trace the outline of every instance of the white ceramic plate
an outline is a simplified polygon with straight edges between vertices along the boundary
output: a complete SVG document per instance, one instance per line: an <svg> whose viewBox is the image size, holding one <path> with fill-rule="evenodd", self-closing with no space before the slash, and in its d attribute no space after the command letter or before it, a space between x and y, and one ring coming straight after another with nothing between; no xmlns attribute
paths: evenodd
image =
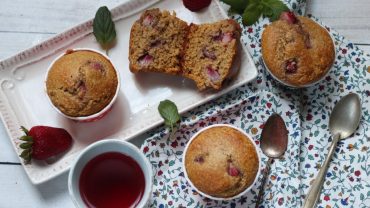
<svg viewBox="0 0 370 208"><path fill-rule="evenodd" d="M67 119L58 114L49 104L44 89L44 79L47 68L53 59L69 48L90 48L102 51L92 33L92 20L83 23L36 46L0 62L0 114L15 150L18 154L22 151L18 148L19 138L22 134L18 126L22 125L29 128L36 125L44 125L60 127L68 130L74 139L73 146L69 151L57 158L46 161L34 161L28 165L22 165L33 184L38 184L44 182L68 170L73 160L82 149L93 142L108 137L117 137L127 140L156 126L163 122L157 110L158 103L165 99L170 99L176 103L181 113L200 105L252 80L257 76L257 70L248 52L243 48L241 52L241 66L238 75L219 92L210 91L200 93L193 82L177 76L149 73L133 74L129 71L128 52L130 28L134 21L138 19L142 11L150 7L156 7L175 11L178 17L188 22L200 23L211 22L221 19L227 18L218 1L213 1L208 8L197 13L190 12L182 5L182 1L166 0L161 1L155 0L132 0L113 9L112 14L115 21L118 40L116 46L110 50L109 57L120 73L121 81L121 90L112 111L99 121L90 123L78 123Z"/></svg>

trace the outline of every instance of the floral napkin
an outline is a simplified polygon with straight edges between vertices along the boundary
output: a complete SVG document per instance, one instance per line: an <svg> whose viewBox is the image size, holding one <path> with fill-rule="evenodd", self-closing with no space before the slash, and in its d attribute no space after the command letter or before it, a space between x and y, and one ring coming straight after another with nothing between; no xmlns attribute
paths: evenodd
<svg viewBox="0 0 370 208"><path fill-rule="evenodd" d="M201 129L212 124L221 123L232 124L245 130L248 134L252 135L256 144L259 145L259 139L264 123L271 114L275 112L280 114L285 121L289 132L289 136L288 149L284 157L272 165L273 172L270 176L270 181L267 185L266 197L270 199L267 204L271 206L275 204L284 204L290 207L297 207L300 203L300 184L299 173L300 165L299 160L300 142L301 136L299 115L294 105L290 105L290 102L266 91L262 91L247 98L238 91L235 91L222 99L219 99L185 114L182 118L181 125L178 131L172 135L169 134L166 128L160 128L152 132L150 136L143 145L142 149L153 166L155 175L154 182L153 196L151 200L152 207L243 207L252 206L255 202L255 197L258 192L259 182L254 186L250 192L241 198L229 201L219 201L211 200L201 196L191 188L184 177L182 166L182 161L183 151L187 142L191 136ZM268 159L260 152L264 164Z"/></svg>
<svg viewBox="0 0 370 208"><path fill-rule="evenodd" d="M327 28L334 39L336 48L337 55L334 66L330 73L323 82L309 88L302 90L301 107L302 134L301 145L301 168L302 188L306 194L311 184L326 156L327 150L331 142L330 133L328 129L329 117L335 103L343 96L349 93L356 93L360 96L362 103L362 117L359 127L354 135L347 139L340 141L327 173L325 182L320 198L321 202L319 207L370 207L370 109L370 56L365 53L342 36L328 27Z"/></svg>
<svg viewBox="0 0 370 208"><path fill-rule="evenodd" d="M262 19L252 27L243 27L242 41L247 47L254 60L259 72L258 77L252 82L183 115L180 129L172 136L163 126L148 133L148 138L142 146L142 150L146 155L153 166L154 174L154 184L150 207L253 207L256 199L260 182L255 185L250 192L241 198L229 201L215 201L200 196L185 180L182 168L182 153L187 142L193 134L203 127L216 123L230 123L241 128L251 135L258 146L263 124L273 112L279 113L285 120L289 133L289 147L283 158L276 160L272 165L261 207L301 207L312 182L325 158L331 139L328 129L329 116L334 105L341 97L351 92L359 94L362 102L362 118L359 128L353 136L348 139L340 141L328 171L318 207L365 207L370 205L370 151L369 147L370 139L370 68L367 67L370 57L332 29L326 26L335 43L336 51L336 58L333 68L323 81L311 87L297 90L285 88L275 81L262 67L261 60L260 38L263 30L263 26L270 22L266 19ZM288 0L284 2L297 14L304 14L305 0ZM266 165L267 157L262 154L262 169ZM230 16L241 23L241 16ZM317 19L313 19L321 24Z"/></svg>

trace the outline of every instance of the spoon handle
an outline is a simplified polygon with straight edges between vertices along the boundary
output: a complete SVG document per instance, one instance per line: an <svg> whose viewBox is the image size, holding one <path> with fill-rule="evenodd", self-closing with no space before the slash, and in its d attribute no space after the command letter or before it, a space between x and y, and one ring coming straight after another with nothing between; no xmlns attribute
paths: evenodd
<svg viewBox="0 0 370 208"><path fill-rule="evenodd" d="M330 163L333 154L340 138L340 134L335 134L327 156L318 174L315 179L309 192L306 197L305 202L303 208L310 208L315 207L320 196L323 183L326 176L326 173Z"/></svg>
<svg viewBox="0 0 370 208"><path fill-rule="evenodd" d="M267 177L269 175L271 163L272 163L273 158L269 158L266 165L265 169L264 169L262 181L259 189L259 192L256 203L255 208L258 208L262 198Z"/></svg>

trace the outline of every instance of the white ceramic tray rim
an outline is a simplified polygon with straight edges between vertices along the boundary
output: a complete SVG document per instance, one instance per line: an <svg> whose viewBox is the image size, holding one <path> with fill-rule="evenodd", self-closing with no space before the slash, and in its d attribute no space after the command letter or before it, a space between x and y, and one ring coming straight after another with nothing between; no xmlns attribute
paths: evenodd
<svg viewBox="0 0 370 208"><path fill-rule="evenodd" d="M44 77L48 66L54 58L70 48L89 48L104 52L96 41L92 33L92 19L87 21L33 47L17 54L0 62L0 115L15 151L20 155L19 142L18 138L23 134L19 128L22 125L29 128L36 125L42 125L55 126L67 129L74 139L73 147L63 155L44 162L34 161L29 165L22 164L32 183L37 184L47 181L68 170L70 165L83 148L96 141L107 138L118 138L126 141L164 122L156 109L161 100L169 99L175 102L181 114L182 113L218 97L254 79L257 75L257 70L247 50L242 45L241 54L241 66L238 75L220 91L216 92L212 91L199 92L193 82L180 77L150 73L137 75L132 74L128 69L128 48L129 32L132 24L139 16L142 11L150 7L156 7L176 12L178 17L190 23L212 22L228 17L222 8L219 1L213 1L208 8L197 13L190 12L182 5L182 1L164 0L131 0L111 10L116 26L118 40L116 46L109 51L109 57L120 73L121 81L121 89L116 102L111 111L101 120L91 123L77 123L62 117L49 105L44 89Z"/></svg>

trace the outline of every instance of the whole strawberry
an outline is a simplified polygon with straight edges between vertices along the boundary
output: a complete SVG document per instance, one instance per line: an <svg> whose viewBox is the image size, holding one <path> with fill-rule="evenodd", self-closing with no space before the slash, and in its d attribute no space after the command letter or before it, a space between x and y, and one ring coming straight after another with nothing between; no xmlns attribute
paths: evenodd
<svg viewBox="0 0 370 208"><path fill-rule="evenodd" d="M211 1L212 0L183 0L183 3L185 7L191 11L196 12L194 11L198 11L210 5Z"/></svg>
<svg viewBox="0 0 370 208"><path fill-rule="evenodd" d="M26 134L19 139L25 142L20 144L20 148L24 149L19 157L22 157L26 163L30 162L31 158L39 160L44 160L51 157L61 153L69 149L72 143L72 137L65 129L45 126L36 126L32 127L29 131L23 126L21 128L24 132Z"/></svg>

